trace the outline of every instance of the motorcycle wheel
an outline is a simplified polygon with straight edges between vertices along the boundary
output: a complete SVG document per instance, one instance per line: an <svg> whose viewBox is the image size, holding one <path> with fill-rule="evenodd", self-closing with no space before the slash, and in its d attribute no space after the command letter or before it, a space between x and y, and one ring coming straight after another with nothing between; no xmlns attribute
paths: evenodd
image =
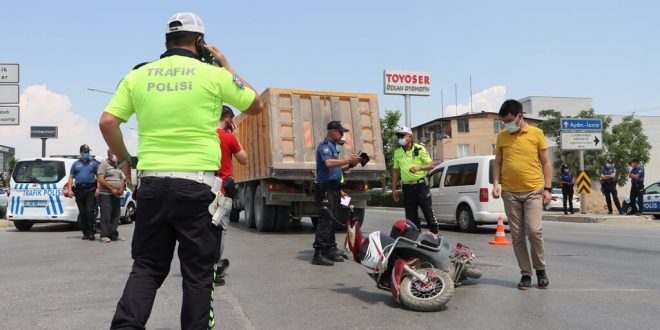
<svg viewBox="0 0 660 330"><path fill-rule="evenodd" d="M438 311L450 300L453 295L454 289L454 284L449 274L438 269L430 268L423 268L416 271L427 275L430 279L429 283L425 284L410 276L406 276L402 281L400 287L400 299L403 305L415 311L421 311L425 312Z"/></svg>
<svg viewBox="0 0 660 330"><path fill-rule="evenodd" d="M463 275L469 278L476 279L480 278L482 276L482 272L480 269L468 262L465 266L463 271Z"/></svg>

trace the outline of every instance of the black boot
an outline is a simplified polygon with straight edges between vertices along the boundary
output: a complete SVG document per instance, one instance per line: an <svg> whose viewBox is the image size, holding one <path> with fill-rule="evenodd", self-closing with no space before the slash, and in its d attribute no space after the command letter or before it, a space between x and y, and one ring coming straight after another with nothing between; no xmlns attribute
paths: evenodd
<svg viewBox="0 0 660 330"><path fill-rule="evenodd" d="M343 252L342 252L335 248L330 248L326 250L322 254L324 257L333 262L343 262L344 260L343 256Z"/></svg>
<svg viewBox="0 0 660 330"><path fill-rule="evenodd" d="M333 266L334 262L323 255L320 249L315 249L315 252L312 260L312 264L316 265L329 266Z"/></svg>

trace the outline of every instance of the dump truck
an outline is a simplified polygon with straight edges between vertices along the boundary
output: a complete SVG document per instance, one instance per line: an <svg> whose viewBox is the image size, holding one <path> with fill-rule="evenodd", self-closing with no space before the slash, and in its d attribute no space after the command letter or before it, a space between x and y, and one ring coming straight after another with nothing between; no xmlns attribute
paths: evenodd
<svg viewBox="0 0 660 330"><path fill-rule="evenodd" d="M314 226L318 218L318 209L315 203L314 190L317 145L326 138L328 121L338 120L351 131L345 134L346 142L339 158L344 158L353 153L366 152L371 160L364 166L358 165L344 175L343 189L350 197L356 216L362 222L367 201L370 197L368 190L368 180L382 180L385 170L377 94L315 91L280 88L269 88L260 95L267 108L258 115L241 114L233 118L238 130L238 137L248 154L248 163L244 167L233 160L233 177L238 187L238 193L234 200L230 221L238 222L240 213L244 211L245 224L260 231L282 231L293 221L300 221L304 217L310 217Z"/></svg>

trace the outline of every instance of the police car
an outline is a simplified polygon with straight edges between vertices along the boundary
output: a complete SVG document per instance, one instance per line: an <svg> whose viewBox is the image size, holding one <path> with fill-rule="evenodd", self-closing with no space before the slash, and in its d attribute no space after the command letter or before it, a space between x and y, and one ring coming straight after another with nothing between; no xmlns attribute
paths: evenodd
<svg viewBox="0 0 660 330"><path fill-rule="evenodd" d="M15 166L10 179L9 194L9 201L7 209L7 220L12 221L17 229L22 231L31 229L34 223L68 223L78 226L78 209L73 194L69 193L68 181L70 168L76 160L72 158L44 157L46 158L28 158L19 160ZM132 192L127 188L120 201L122 222L127 223L132 222L135 212L136 203L132 198Z"/></svg>
<svg viewBox="0 0 660 330"><path fill-rule="evenodd" d="M648 185L643 191L643 213L653 215L656 219L660 219L660 181ZM622 207L625 214L630 214L632 211L632 205L630 202L630 196L626 196L623 203Z"/></svg>

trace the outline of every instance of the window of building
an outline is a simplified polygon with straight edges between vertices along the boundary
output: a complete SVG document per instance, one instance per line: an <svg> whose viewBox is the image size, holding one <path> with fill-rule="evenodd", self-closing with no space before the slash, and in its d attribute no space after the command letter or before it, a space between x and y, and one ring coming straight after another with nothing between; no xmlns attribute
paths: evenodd
<svg viewBox="0 0 660 330"><path fill-rule="evenodd" d="M444 184L445 187L458 186L474 185L476 182L476 176L478 168L478 163L467 163L469 164L464 164L449 166L446 172Z"/></svg>
<svg viewBox="0 0 660 330"><path fill-rule="evenodd" d="M457 121L458 127L458 131L461 132L469 132L469 121L466 117L466 119L458 119Z"/></svg>
<svg viewBox="0 0 660 330"><path fill-rule="evenodd" d="M498 120L494 120L494 132L496 133L498 133L506 128L504 128L504 123L502 121Z"/></svg>
<svg viewBox="0 0 660 330"><path fill-rule="evenodd" d="M457 158L470 156L469 155L469 149L470 145L468 144L458 144L457 149Z"/></svg>

